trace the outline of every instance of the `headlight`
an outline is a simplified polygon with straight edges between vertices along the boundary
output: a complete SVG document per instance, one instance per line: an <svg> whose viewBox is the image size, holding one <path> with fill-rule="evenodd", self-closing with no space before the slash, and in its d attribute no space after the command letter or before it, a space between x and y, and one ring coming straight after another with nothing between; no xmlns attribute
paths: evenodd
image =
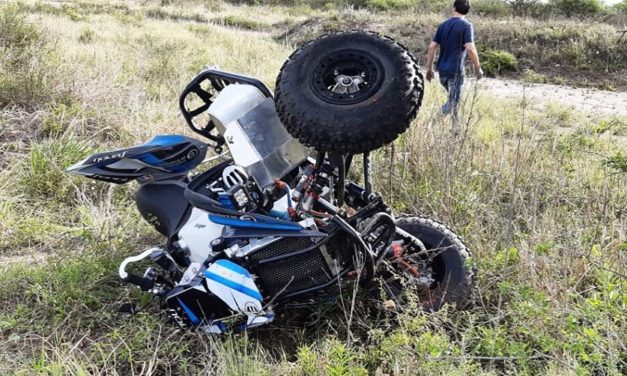
<svg viewBox="0 0 627 376"><path fill-rule="evenodd" d="M233 197L238 208L243 208L247 206L250 202L250 200L246 192L243 188L239 189L233 193Z"/></svg>

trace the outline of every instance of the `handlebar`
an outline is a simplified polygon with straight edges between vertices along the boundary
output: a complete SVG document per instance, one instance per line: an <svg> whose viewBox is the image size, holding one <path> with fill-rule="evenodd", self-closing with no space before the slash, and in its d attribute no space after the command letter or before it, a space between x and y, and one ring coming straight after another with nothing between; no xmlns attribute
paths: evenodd
<svg viewBox="0 0 627 376"><path fill-rule="evenodd" d="M145 251L138 255L129 257L123 260L119 267L119 275L122 281L133 284L139 287L144 291L148 291L154 287L154 282L150 279L140 276L136 274L127 272L126 268L128 264L140 261L148 257L150 257L154 254L164 252L159 248L152 248Z"/></svg>
<svg viewBox="0 0 627 376"><path fill-rule="evenodd" d="M133 273L128 273L127 277L122 281L133 284L137 286L143 291L147 291L151 290L154 286L154 282L153 281Z"/></svg>

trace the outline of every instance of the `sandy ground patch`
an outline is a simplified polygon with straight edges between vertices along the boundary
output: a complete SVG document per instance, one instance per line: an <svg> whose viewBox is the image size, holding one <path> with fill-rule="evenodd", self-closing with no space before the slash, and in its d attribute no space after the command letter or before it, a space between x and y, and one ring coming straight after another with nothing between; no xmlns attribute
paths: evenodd
<svg viewBox="0 0 627 376"><path fill-rule="evenodd" d="M519 101L525 100L531 103L554 102L558 102L561 104L583 112L598 112L621 116L627 116L627 93L623 92L615 92L573 87L542 84L530 84L517 81L487 78L478 81L478 88L485 91L490 95L497 98ZM472 85L476 82L473 78Z"/></svg>

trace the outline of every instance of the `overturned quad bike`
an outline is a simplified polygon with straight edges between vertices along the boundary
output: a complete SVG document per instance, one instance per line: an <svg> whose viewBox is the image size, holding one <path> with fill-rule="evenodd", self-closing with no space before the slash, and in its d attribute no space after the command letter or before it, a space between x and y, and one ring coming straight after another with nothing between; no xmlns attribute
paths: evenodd
<svg viewBox="0 0 627 376"><path fill-rule="evenodd" d="M422 216L395 217L380 195L372 191L369 152L394 140L409 127L423 101L423 78L413 56L392 40L372 33L344 32L320 37L297 50L283 66L277 81L275 96L260 80L217 70L204 70L188 84L179 100L184 118L193 131L209 140L209 144L181 135L158 136L138 147L93 155L69 168L72 173L112 183L140 182L135 201L143 217L168 239L165 244L124 260L118 269L121 279L161 298L169 317L178 324L212 333L247 329L272 322L276 312L337 297L348 286L383 286L383 296L401 303L407 290L418 296L425 310L436 310L446 303L460 307L468 300L474 276L468 263L469 253L459 237L440 223ZM354 157L363 153L363 186L346 178ZM155 264L142 274L133 274L131 265L147 258ZM193 176L190 171L206 161L214 161L212 168ZM219 156L204 159L210 146Z"/></svg>

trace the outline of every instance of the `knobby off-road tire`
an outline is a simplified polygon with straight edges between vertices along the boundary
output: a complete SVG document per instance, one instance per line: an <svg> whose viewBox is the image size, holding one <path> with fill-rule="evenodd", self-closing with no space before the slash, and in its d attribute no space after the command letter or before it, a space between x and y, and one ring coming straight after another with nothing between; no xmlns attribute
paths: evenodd
<svg viewBox="0 0 627 376"><path fill-rule="evenodd" d="M460 309L467 305L475 283L475 271L469 264L471 254L458 235L444 225L430 218L417 216L404 217L397 220L397 226L419 239L425 246L428 252L434 254L432 268L436 282L433 287L428 293L418 293L419 297L424 309L428 311L437 311L446 303L451 304Z"/></svg>
<svg viewBox="0 0 627 376"><path fill-rule="evenodd" d="M278 115L290 134L304 144L320 151L329 151L347 153L360 153L373 150L393 141L410 126L422 103L424 80L415 58L402 46L393 40L371 32L350 31L325 35L306 44L294 52L282 67L276 83L275 101ZM349 79L352 85L346 86Z"/></svg>

